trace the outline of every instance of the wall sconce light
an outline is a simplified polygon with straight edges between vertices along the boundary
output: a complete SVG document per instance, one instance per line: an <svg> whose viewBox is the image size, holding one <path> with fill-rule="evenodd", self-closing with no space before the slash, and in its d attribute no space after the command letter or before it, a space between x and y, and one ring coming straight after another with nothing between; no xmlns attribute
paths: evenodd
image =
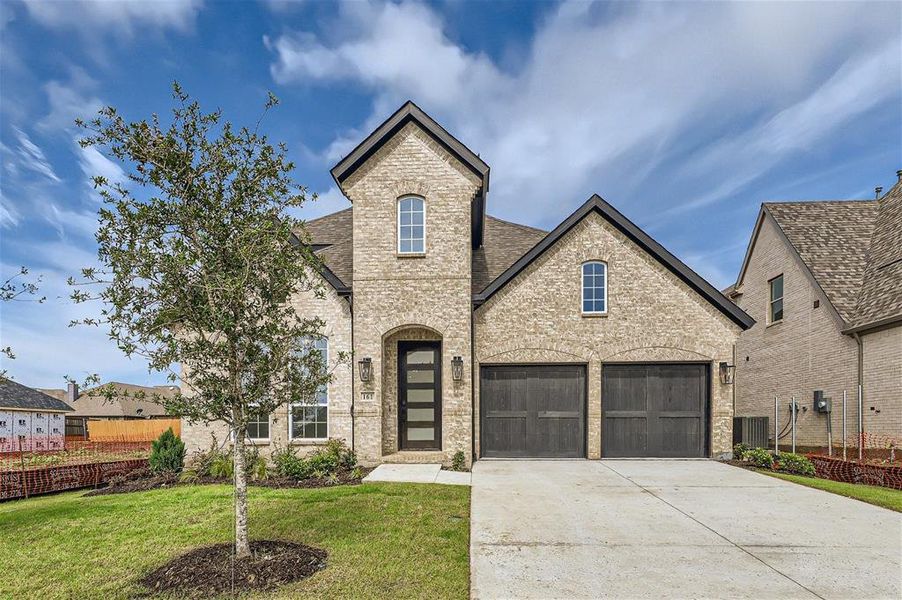
<svg viewBox="0 0 902 600"><path fill-rule="evenodd" d="M722 384L734 384L735 365L731 365L726 362L719 362L719 377Z"/></svg>
<svg viewBox="0 0 902 600"><path fill-rule="evenodd" d="M372 377L372 359L369 357L365 357L358 361L360 379L364 382L369 382Z"/></svg>
<svg viewBox="0 0 902 600"><path fill-rule="evenodd" d="M463 376L463 361L461 356L454 356L451 361L452 379L455 381L461 381Z"/></svg>

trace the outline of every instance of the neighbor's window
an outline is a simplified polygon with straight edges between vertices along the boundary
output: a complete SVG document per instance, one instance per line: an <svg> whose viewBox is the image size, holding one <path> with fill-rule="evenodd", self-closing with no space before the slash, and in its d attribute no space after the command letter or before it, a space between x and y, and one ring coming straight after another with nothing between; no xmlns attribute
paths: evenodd
<svg viewBox="0 0 902 600"><path fill-rule="evenodd" d="M769 281L769 323L780 322L783 318L783 303L784 285L783 276L782 274Z"/></svg>
<svg viewBox="0 0 902 600"><path fill-rule="evenodd" d="M421 198L413 196L400 198L398 205L398 251L402 254L416 254L425 252L425 201Z"/></svg>
<svg viewBox="0 0 902 600"><path fill-rule="evenodd" d="M252 440L262 440L269 439L269 415L261 412L255 412L250 415L247 427L247 437Z"/></svg>
<svg viewBox="0 0 902 600"><path fill-rule="evenodd" d="M604 262L595 261L582 264L582 310L583 314L605 314L607 310L606 271L607 266Z"/></svg>
<svg viewBox="0 0 902 600"><path fill-rule="evenodd" d="M328 387L324 385L317 390L313 404L292 404L289 418L291 439L328 439ZM328 339L324 337L309 341L312 347L320 353L323 365L328 365Z"/></svg>

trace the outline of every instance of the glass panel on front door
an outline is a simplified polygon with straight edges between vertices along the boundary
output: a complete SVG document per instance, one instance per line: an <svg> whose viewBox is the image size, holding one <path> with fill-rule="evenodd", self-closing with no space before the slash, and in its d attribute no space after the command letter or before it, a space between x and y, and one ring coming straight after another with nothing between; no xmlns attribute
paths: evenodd
<svg viewBox="0 0 902 600"><path fill-rule="evenodd" d="M441 349L440 342L402 342L398 342L398 373L399 433L400 449L441 449Z"/></svg>

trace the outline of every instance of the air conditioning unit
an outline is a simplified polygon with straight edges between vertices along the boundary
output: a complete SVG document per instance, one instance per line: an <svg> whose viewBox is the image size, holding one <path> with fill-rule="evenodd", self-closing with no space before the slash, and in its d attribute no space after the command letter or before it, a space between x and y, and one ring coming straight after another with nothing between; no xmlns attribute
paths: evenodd
<svg viewBox="0 0 902 600"><path fill-rule="evenodd" d="M733 444L743 443L752 448L768 448L769 417L763 417L734 417L733 422Z"/></svg>

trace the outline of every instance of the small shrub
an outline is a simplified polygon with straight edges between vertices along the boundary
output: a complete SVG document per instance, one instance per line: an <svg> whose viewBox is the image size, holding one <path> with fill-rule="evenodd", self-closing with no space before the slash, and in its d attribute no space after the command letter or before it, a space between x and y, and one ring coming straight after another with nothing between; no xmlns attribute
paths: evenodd
<svg viewBox="0 0 902 600"><path fill-rule="evenodd" d="M815 469L810 459L802 455L790 453L780 453L777 459L778 464L777 468L782 471L795 474L811 476L815 476Z"/></svg>
<svg viewBox="0 0 902 600"><path fill-rule="evenodd" d="M747 451L745 454L746 459L752 464L758 467L772 469L774 462L774 458L768 450L761 448L755 448Z"/></svg>
<svg viewBox="0 0 902 600"><path fill-rule="evenodd" d="M744 460L746 455L750 449L748 445L744 443L737 443L733 448L734 459L739 460Z"/></svg>
<svg viewBox="0 0 902 600"><path fill-rule="evenodd" d="M152 448L149 460L149 465L151 472L157 475L168 473L178 473L183 469L185 456L186 452L184 444L180 438L174 434L171 427L160 435L158 439L152 442Z"/></svg>
<svg viewBox="0 0 902 600"><path fill-rule="evenodd" d="M456 471L464 471L465 469L466 457L464 451L459 450L452 456L451 466L451 470Z"/></svg>
<svg viewBox="0 0 902 600"><path fill-rule="evenodd" d="M305 458L298 457L293 448L276 449L273 454L273 461L276 472L279 476L300 480L311 478L331 478L345 472L352 471L357 465L356 454L348 448L342 440L329 440L325 446L318 449Z"/></svg>

